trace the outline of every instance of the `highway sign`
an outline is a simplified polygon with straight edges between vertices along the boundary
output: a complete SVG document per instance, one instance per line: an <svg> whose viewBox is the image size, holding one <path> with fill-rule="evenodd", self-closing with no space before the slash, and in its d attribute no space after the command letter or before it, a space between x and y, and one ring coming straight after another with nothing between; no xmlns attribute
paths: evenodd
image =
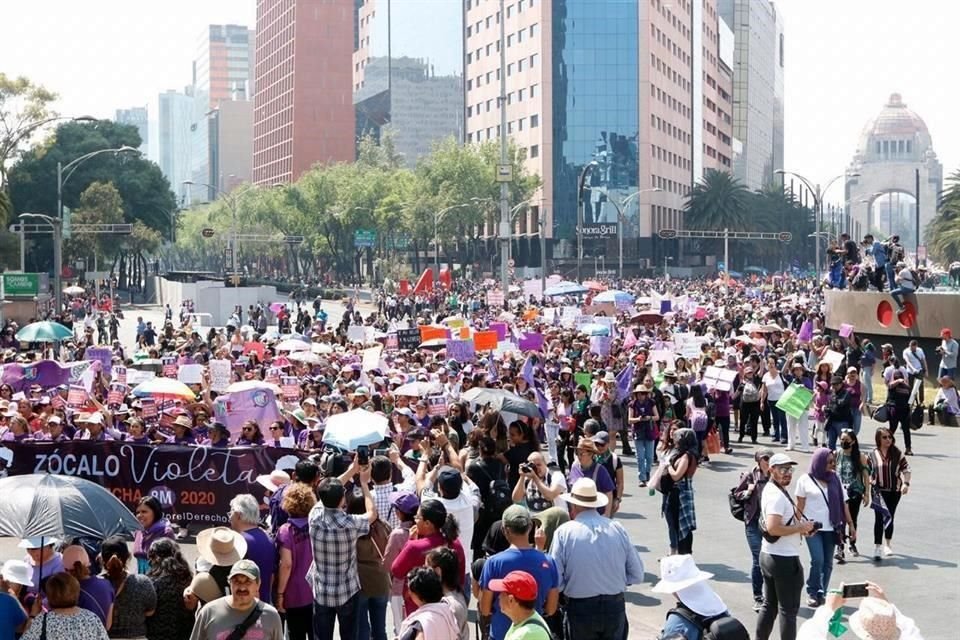
<svg viewBox="0 0 960 640"><path fill-rule="evenodd" d="M212 238L215 234L215 233L214 229L210 228L204 228L201 232L202 237L207 238Z"/></svg>
<svg viewBox="0 0 960 640"><path fill-rule="evenodd" d="M781 242L788 243L792 240L792 232L781 232L778 234L778 238Z"/></svg>
<svg viewBox="0 0 960 640"><path fill-rule="evenodd" d="M363 247L373 247L376 243L376 232L373 230L367 230L357 229L354 234L354 246L358 248Z"/></svg>
<svg viewBox="0 0 960 640"><path fill-rule="evenodd" d="M285 236L284 240L287 244L296 245L304 243L304 237L301 235L297 235L295 236Z"/></svg>
<svg viewBox="0 0 960 640"><path fill-rule="evenodd" d="M668 240L673 239L677 237L677 229L662 229L658 231L658 236L662 239Z"/></svg>

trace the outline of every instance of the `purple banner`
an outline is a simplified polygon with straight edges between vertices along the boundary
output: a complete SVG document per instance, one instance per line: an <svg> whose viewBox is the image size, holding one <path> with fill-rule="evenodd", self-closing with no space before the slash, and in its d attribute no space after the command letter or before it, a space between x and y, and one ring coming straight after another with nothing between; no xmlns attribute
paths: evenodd
<svg viewBox="0 0 960 640"><path fill-rule="evenodd" d="M214 403L216 419L226 425L234 439L240 436L243 422L247 420L254 420L263 428L268 427L271 422L281 419L274 392L269 389L252 389L219 396Z"/></svg>
<svg viewBox="0 0 960 640"><path fill-rule="evenodd" d="M88 347L85 351L84 356L86 361L96 361L100 362L102 366L101 371L105 373L108 377L112 374L112 365L113 351L108 347Z"/></svg>
<svg viewBox="0 0 960 640"><path fill-rule="evenodd" d="M523 352L528 351L539 351L542 349L544 342L544 337L541 333L535 332L528 333L524 333L518 342L518 349Z"/></svg>
<svg viewBox="0 0 960 640"><path fill-rule="evenodd" d="M15 392L27 390L34 384L46 389L64 384L68 385L78 383L83 375L93 364L89 361L80 361L65 365L52 360L45 360L25 366L17 363L2 365L0 380L13 388Z"/></svg>
<svg viewBox="0 0 960 640"><path fill-rule="evenodd" d="M508 325L506 323L498 322L493 322L489 324L489 330L496 332L498 342L506 339L508 329Z"/></svg>

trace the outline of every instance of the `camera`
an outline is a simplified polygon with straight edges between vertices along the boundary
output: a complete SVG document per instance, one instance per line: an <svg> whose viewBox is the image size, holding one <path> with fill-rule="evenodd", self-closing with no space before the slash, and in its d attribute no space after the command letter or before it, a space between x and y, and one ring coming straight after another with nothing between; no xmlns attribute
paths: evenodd
<svg viewBox="0 0 960 640"><path fill-rule="evenodd" d="M823 525L824 524L818 521L813 521L813 532L816 532L822 529Z"/></svg>
<svg viewBox="0 0 960 640"><path fill-rule="evenodd" d="M534 467L532 463L527 462L519 464L519 468L520 472L525 473L533 473Z"/></svg>

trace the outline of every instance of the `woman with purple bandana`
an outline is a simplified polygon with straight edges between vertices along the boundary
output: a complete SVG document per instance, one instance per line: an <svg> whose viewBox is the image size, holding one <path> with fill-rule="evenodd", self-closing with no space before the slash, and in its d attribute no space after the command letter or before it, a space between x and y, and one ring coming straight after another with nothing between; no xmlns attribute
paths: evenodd
<svg viewBox="0 0 960 640"><path fill-rule="evenodd" d="M832 572L837 532L843 532L845 525L849 527L851 541L856 539L856 530L844 497L844 493L840 478L836 471L837 464L835 454L828 449L820 448L812 454L808 473L798 479L795 493L797 509L809 520L822 525L805 538L811 559L811 564L807 582L808 606L815 607L822 605Z"/></svg>
<svg viewBox="0 0 960 640"><path fill-rule="evenodd" d="M133 553L137 561L138 573L145 574L149 569L148 552L151 544L156 540L162 538L174 539L174 533L169 521L163 517L162 507L158 499L152 496L144 496L139 502L135 511L135 516L144 529L135 533Z"/></svg>

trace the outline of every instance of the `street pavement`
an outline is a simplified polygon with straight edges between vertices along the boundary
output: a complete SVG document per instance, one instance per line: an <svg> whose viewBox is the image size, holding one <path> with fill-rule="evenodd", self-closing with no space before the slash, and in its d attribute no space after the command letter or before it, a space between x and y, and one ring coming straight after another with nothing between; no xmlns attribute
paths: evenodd
<svg viewBox="0 0 960 640"><path fill-rule="evenodd" d="M957 533L960 529L960 495L957 466L960 455L960 429L926 426L913 433L915 455L909 459L913 473L911 492L900 502L893 545L895 556L876 564L872 559L873 511L861 511L859 548L867 557L849 558L846 565L834 567L832 584L870 580L882 586L890 598L905 615L914 618L924 637L933 640L960 637L954 620L960 604L960 547L957 543ZM694 555L700 568L714 574L711 584L733 613L753 633L756 615L752 608L750 573L751 560L741 523L730 516L727 503L727 491L738 483L740 474L752 468L755 445L734 445L734 454L712 456L712 462L699 468L694 480L698 529L694 537ZM674 605L671 598L650 591L657 580L659 559L669 552L666 524L660 516L661 494L653 496L637 486L635 457L624 457L626 492L618 519L624 524L642 558L646 572L643 584L631 586L626 595L631 640L655 638L667 611ZM133 342L137 316L163 325L162 307L125 307L120 333L122 342L129 349ZM0 539L0 561L23 556L14 539ZM871 449L876 423L865 418L861 434L865 452ZM334 324L340 321L344 308L338 303L326 301L324 307ZM184 555L192 563L197 554L194 544L183 544ZM805 472L810 454L790 453ZM800 558L806 571L809 567L809 557L805 549ZM808 619L813 611L803 606L799 615ZM371 310L367 304L359 308L365 314ZM923 518L923 512L933 516L933 522ZM759 447L769 440L761 435Z"/></svg>

